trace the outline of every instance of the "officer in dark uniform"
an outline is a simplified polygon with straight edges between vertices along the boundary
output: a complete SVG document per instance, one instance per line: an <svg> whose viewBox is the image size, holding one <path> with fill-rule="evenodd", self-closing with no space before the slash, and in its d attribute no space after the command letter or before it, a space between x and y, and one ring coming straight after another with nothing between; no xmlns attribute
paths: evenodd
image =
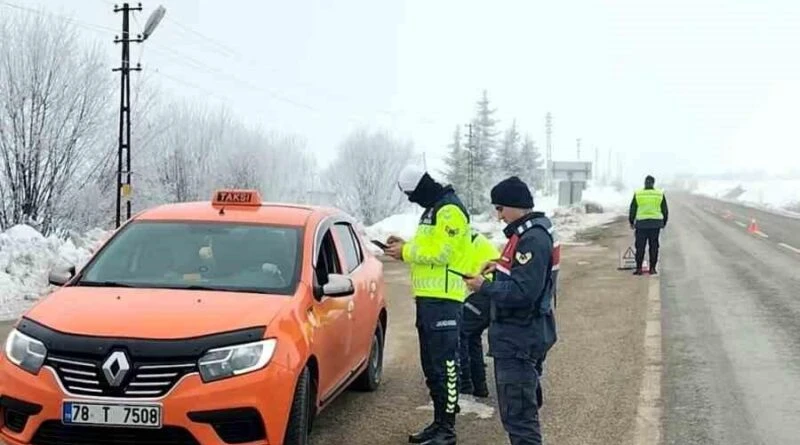
<svg viewBox="0 0 800 445"><path fill-rule="evenodd" d="M645 253L645 246L649 244L649 273L653 275L657 274L656 264L658 260L660 231L665 228L668 220L669 211L664 191L655 187L655 178L649 175L645 179L644 188L635 191L629 210L629 221L631 228L635 230L635 255L636 269L633 275L643 275L642 267Z"/></svg>
<svg viewBox="0 0 800 445"><path fill-rule="evenodd" d="M495 278L492 282L480 276L465 280L468 288L489 296L491 304L491 320L489 330L489 355L493 357L500 415L512 445L530 445L543 443L538 415L537 390L539 383L538 368L547 353L557 340L555 318L551 305L553 286L552 272L553 264L553 242L550 231L552 225L542 212L533 212L533 198L526 184L517 177L511 177L497 184L491 191L491 199L496 208L499 218L508 224L504 231L508 240L499 261L489 263L482 269L482 274L495 272Z"/></svg>
<svg viewBox="0 0 800 445"><path fill-rule="evenodd" d="M464 302L463 319L461 334L460 377L461 385L460 392L482 398L488 397L489 393L486 378L482 339L482 334L488 327L490 323L490 302L487 296L477 293L471 293ZM500 253L488 238L479 232L473 230L472 239L473 249L470 276L477 275L485 263L499 258Z"/></svg>
<svg viewBox="0 0 800 445"><path fill-rule="evenodd" d="M393 236L389 238L386 254L409 265L417 313L416 325L419 337L421 365L434 407L434 421L420 431L409 435L409 442L430 445L456 445L455 424L459 398L459 372L460 362L459 343L464 301L468 290L460 276L469 274L472 247L468 212L451 186L442 186L423 170L411 164L402 170L398 179L398 186L410 201L424 208L415 236L407 241Z"/></svg>

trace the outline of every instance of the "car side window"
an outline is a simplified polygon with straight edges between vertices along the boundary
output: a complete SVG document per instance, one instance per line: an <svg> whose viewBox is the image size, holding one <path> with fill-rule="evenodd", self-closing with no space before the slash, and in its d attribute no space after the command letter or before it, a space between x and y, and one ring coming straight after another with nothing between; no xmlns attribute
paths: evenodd
<svg viewBox="0 0 800 445"><path fill-rule="evenodd" d="M347 272L349 273L356 269L362 262L362 257L359 245L355 238L350 224L344 223L338 223L333 226L342 245L344 256L347 262L348 269Z"/></svg>
<svg viewBox="0 0 800 445"><path fill-rule="evenodd" d="M332 273L337 274L342 274L342 269L332 234L329 229L324 236L320 249L315 272L319 285L325 285L328 281L328 275Z"/></svg>

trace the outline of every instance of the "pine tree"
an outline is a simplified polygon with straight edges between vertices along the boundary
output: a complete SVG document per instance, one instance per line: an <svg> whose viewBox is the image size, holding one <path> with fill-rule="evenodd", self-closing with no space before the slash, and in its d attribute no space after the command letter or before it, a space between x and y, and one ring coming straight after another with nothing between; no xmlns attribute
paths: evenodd
<svg viewBox="0 0 800 445"><path fill-rule="evenodd" d="M543 164L539 150L535 143L527 133L520 152L520 161L521 171L519 176L531 187L536 190L541 190L544 184L544 180L542 168Z"/></svg>
<svg viewBox="0 0 800 445"><path fill-rule="evenodd" d="M470 203L466 204L471 212L480 213L487 210L489 202L488 191L492 185L491 181L495 176L496 169L493 161L496 147L496 138L498 133L495 129L497 121L492 117L496 110L491 109L489 105L488 92L484 90L481 98L477 103L476 117L473 121L473 133L472 142L468 145L469 161L468 169L472 168L471 180L469 182L467 194L471 196Z"/></svg>
<svg viewBox="0 0 800 445"><path fill-rule="evenodd" d="M463 196L468 186L467 181L467 154L461 143L461 134L460 127L457 125L453 135L453 140L449 146L449 153L445 160L447 165L447 169L445 173L446 180L452 185L457 193Z"/></svg>
<svg viewBox="0 0 800 445"><path fill-rule="evenodd" d="M520 136L516 126L516 119L509 128L505 131L502 143L497 153L496 165L497 169L494 181L498 181L511 176L521 176L524 171L521 164L519 142L520 144Z"/></svg>

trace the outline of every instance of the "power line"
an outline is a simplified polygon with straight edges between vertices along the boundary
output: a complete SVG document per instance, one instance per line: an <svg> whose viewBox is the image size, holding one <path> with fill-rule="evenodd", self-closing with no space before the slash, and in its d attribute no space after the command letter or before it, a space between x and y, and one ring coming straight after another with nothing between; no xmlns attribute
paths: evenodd
<svg viewBox="0 0 800 445"><path fill-rule="evenodd" d="M236 77L231 74L209 66L193 58L167 47L161 48L159 42L148 45L154 47L150 50L160 53L168 52L176 59L188 60L194 69L200 69L226 77L236 83L247 88L263 92L273 99L311 111L319 113L324 113L319 108L272 91L266 90ZM116 29L101 25L80 21L61 14L37 10L8 2L4 0L0 0L0 4L41 15L48 15L61 18L78 26L96 32L110 32L117 33ZM442 122L436 119L410 112L402 111L375 110L371 113L382 115L394 119L408 118L425 125L435 125ZM176 24L182 29L203 39L215 43L231 53L231 57L244 61L252 66L256 63L251 59L244 58L235 51L213 39L202 34L172 19L165 19ZM306 82L300 85L320 90L313 85ZM321 95L332 98L331 92L325 92ZM281 72L273 67L267 70L274 72ZM111 6L113 3L103 0L98 0ZM344 97L337 95L341 101L345 102ZM327 113L339 116L339 113ZM179 83L188 84L185 80ZM200 89L196 85L192 87ZM139 57L141 61L141 50ZM352 120L352 116L348 119Z"/></svg>
<svg viewBox="0 0 800 445"><path fill-rule="evenodd" d="M70 22L78 26L98 32L105 31L116 33L116 29L104 26L81 21L65 15L31 8L8 2L4 0L0 0L0 5L4 5L11 8L25 11L40 15L46 15L63 19L69 23Z"/></svg>
<svg viewBox="0 0 800 445"><path fill-rule="evenodd" d="M241 55L235 50L225 45L220 42L192 29L176 20L172 19L168 17L166 20L174 24L183 30L187 33L195 35L208 42L213 44L222 50L221 53L228 57L232 57L241 58Z"/></svg>

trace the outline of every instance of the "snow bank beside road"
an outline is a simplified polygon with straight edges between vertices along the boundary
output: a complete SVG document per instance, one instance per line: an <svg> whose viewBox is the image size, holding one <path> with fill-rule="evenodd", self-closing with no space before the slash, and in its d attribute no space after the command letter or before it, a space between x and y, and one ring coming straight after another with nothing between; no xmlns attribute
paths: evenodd
<svg viewBox="0 0 800 445"><path fill-rule="evenodd" d="M51 288L48 282L48 276L53 267L67 267L72 264L79 268L88 260L94 249L104 241L109 232L96 229L80 235L76 234L65 239L54 236L45 237L33 228L26 225L17 225L0 234L0 320L16 318L34 303L37 298L47 293Z"/></svg>

